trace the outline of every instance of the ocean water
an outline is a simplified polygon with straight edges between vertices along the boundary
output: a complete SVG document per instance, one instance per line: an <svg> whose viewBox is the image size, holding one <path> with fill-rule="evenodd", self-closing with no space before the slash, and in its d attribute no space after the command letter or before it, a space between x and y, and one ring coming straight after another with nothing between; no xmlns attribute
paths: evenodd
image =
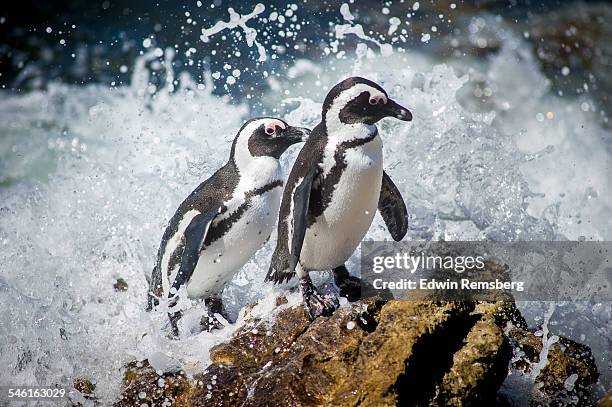
<svg viewBox="0 0 612 407"><path fill-rule="evenodd" d="M131 360L148 358L157 369L199 371L209 363L208 349L231 336L244 320L249 305L257 303L249 314L273 319L275 297L288 294L289 305L300 303L294 281L275 288L263 282L276 235L244 266L224 292L224 302L237 322L213 333L188 333L176 342L165 335L166 313L144 311L147 283L164 226L182 199L227 160L234 133L253 111L249 98L239 101L212 92L219 72L204 72L201 82L173 67L174 50L151 47L133 62L130 85L89 84L81 87L54 82L45 90L18 94L0 91L0 301L0 362L7 367L0 384L72 385L74 378L87 378L97 385L96 395L106 404L117 398L124 365ZM253 91L267 113L279 115L294 125L314 126L320 118L320 106L327 89L349 75L363 75L381 84L395 100L412 110L415 119L409 123L385 119L378 125L384 142L385 166L404 196L411 216L408 239L493 240L609 240L612 235L612 201L609 158L612 140L606 120L587 93L573 97L555 94L524 38L500 29L501 50L487 59L468 58L441 63L423 51L401 49L359 28L348 7L342 6L343 23L337 25L320 59L298 59L278 74L267 76L265 91ZM602 377L594 390L600 394L612 385L612 309L610 303L519 304L532 327L543 323L553 334L563 334L592 347ZM254 15L216 28L243 33L262 59L276 55L247 25ZM390 238L378 214L366 238L380 240ZM197 322L201 307L185 302L187 330ZM281 160L287 173L299 146L294 146ZM359 274L358 251L348 263L352 273ZM125 293L112 288L118 277L128 282ZM357 46L337 43L342 36L352 36ZM220 35L205 26L205 35ZM316 281L330 281L323 272Z"/></svg>

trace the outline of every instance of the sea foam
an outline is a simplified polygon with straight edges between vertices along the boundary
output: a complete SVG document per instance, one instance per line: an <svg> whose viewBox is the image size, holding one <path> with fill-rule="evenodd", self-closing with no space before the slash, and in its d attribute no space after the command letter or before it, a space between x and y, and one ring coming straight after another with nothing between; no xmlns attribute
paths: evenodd
<svg viewBox="0 0 612 407"><path fill-rule="evenodd" d="M276 295L288 294L289 305L299 303L299 295L291 290L295 282L275 288L263 282L276 234L235 277L223 295L235 323L213 333L188 333L178 341L166 338L164 312L144 312L147 283L164 226L182 199L227 160L232 138L249 114L249 106L212 94L212 79L198 85L187 75L172 71L172 51L153 50L136 60L131 86L111 87L99 85L73 86L54 83L45 92L35 91L23 95L3 94L0 103L3 186L0 191L0 314L0 360L9 373L2 375L1 384L72 385L74 378L88 378L97 384L96 394L106 404L117 398L124 365L131 360L148 358L157 370L202 370L209 362L208 349L229 337L245 321L247 305L258 303L249 313L266 319L273 316ZM270 79L270 89L287 89L261 94L267 107L275 106L291 124L313 126L320 120L320 104L328 88L349 75L362 75L381 83L393 98L414 112L411 124L386 118L378 125L384 142L385 167L403 194L410 212L410 229L407 239L502 240L610 239L612 214L606 153L609 143L593 112L580 108L585 100L561 98L552 94L525 43L508 37L499 53L486 63L474 62L474 67L494 90L491 110L482 113L470 108L470 96L461 96L473 83L467 68L436 63L418 52L380 53L361 43L342 58L296 63L290 77ZM592 346L602 373L609 367L610 304L562 304L562 315L585 315L579 325L562 328L562 333ZM546 310L547 322L555 319L554 308L541 309L539 304L521 304L523 311L533 325ZM150 85L148 61L159 60L168 79L165 86ZM378 214L366 238L380 240L390 238ZM298 147L294 147L281 160L287 173ZM112 286L119 277L127 282L127 292L116 291ZM348 263L351 273L358 274L358 251ZM196 321L201 308L196 304L186 323ZM610 385L609 370L601 380L601 388ZM330 281L323 273L317 281Z"/></svg>

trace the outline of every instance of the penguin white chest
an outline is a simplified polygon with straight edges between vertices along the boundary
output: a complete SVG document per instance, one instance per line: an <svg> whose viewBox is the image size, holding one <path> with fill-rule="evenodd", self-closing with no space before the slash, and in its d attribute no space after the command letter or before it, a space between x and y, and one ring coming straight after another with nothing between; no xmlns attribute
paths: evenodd
<svg viewBox="0 0 612 407"><path fill-rule="evenodd" d="M304 269L323 270L329 269L342 265L353 253L369 229L377 209L382 180L383 166L382 139L378 135L369 142L357 147L347 149L344 158L346 166L342 172L333 191L329 204L323 213L307 231L301 255L301 262Z"/></svg>
<svg viewBox="0 0 612 407"><path fill-rule="evenodd" d="M205 247L201 253L192 277L187 286L188 295L193 298L200 298L218 294L222 291L224 286L234 275L253 255L266 241L269 237L276 221L282 193L282 187L278 186L268 191L251 198L248 206L222 237L214 241L210 245ZM231 216L229 209L226 216Z"/></svg>

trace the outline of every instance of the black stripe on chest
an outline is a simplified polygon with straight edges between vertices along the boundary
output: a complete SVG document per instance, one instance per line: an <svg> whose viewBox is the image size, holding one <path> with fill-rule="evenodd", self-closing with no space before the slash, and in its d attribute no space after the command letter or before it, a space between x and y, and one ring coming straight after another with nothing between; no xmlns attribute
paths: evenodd
<svg viewBox="0 0 612 407"><path fill-rule="evenodd" d="M205 239L204 246L207 246L224 236L252 205L252 201L254 197L262 195L278 187L283 187L283 180L277 180L263 186L246 192L244 202L239 207L226 217L215 223L211 227ZM227 208L225 206L220 213L221 216L227 212Z"/></svg>
<svg viewBox="0 0 612 407"><path fill-rule="evenodd" d="M362 146L374 140L378 133L378 129L374 133L365 138L359 138L343 142L338 145L334 153L334 164L328 174L324 177L318 177L320 180L313 188L311 192L308 216L307 227L315 223L317 217L321 216L330 203L332 199L334 191L339 182L340 178L347 167L346 155L346 151L350 149Z"/></svg>
<svg viewBox="0 0 612 407"><path fill-rule="evenodd" d="M283 181L277 180L258 188L245 192L245 200L239 207L225 218L211 225L205 239L203 247L209 246L210 244L223 237L251 206L253 198L268 192L277 187L283 187ZM180 242L171 255L168 264L168 273L180 264L184 247L184 236L181 236ZM220 216L228 212L227 206L222 208Z"/></svg>

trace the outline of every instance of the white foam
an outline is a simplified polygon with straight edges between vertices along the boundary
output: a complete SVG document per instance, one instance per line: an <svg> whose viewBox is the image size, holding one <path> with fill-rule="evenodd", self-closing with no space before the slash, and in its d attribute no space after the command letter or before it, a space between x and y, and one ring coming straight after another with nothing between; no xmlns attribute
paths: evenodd
<svg viewBox="0 0 612 407"><path fill-rule="evenodd" d="M259 61L262 62L266 61L267 57L265 49L256 39L257 37L257 30L251 27L247 26L247 22L265 11L265 6L259 2L255 6L252 12L245 15L241 15L235 12L233 8L228 8L228 12L230 16L229 22L219 21L209 28L202 28L200 39L204 42L210 42L210 37L224 30L228 29L230 30L239 27L244 31L246 41L248 46L251 47L255 45L259 54Z"/></svg>
<svg viewBox="0 0 612 407"><path fill-rule="evenodd" d="M364 30L362 25L354 23L354 16L351 14L350 9L347 3L343 3L340 10L343 17L349 24L340 24L335 26L335 32L336 38L340 40L345 38L349 33L361 39L374 44L378 46L380 50L380 54L383 56L390 56L393 52L393 48L391 44L385 43L365 34Z"/></svg>
<svg viewBox="0 0 612 407"><path fill-rule="evenodd" d="M47 92L34 91L21 95L3 93L0 99L0 129L6 136L0 142L2 180L22 180L0 190L0 327L0 362L9 369L0 384L70 384L75 377L88 377L97 383L97 395L107 404L117 396L123 365L134 358L150 358L157 368L196 371L209 364L209 348L227 339L247 318L246 305L258 303L249 314L271 318L277 297L296 283L275 287L263 282L276 234L238 274L225 291L223 300L237 323L217 332L187 335L179 341L168 340L161 328L168 322L165 313L145 313L146 276L151 271L164 225L183 198L227 159L231 140L249 112L245 105L231 105L225 98L212 95L210 82L197 85L185 74L178 74L178 86L171 83L152 89L146 64L163 54L168 79L176 78L169 62L173 52L152 49L136 61L131 86L110 88L101 85L71 86L51 83ZM290 91L292 98L285 100L278 90L263 96L270 106L285 106L289 123L314 126L320 118L320 103L331 85L351 74L366 76L383 85L391 97L412 110L415 119L410 123L385 118L378 127L384 141L385 167L402 192L411 215L408 239L445 239L548 240L581 237L610 239L612 216L606 150L606 131L599 125L594 112L579 109L586 99L561 98L551 93L526 43L506 38L500 53L479 68L493 89L491 112L477 113L468 110L460 95L470 85L468 76L446 65L434 65L426 56L413 52L378 55L376 59L344 60L331 59L297 66L291 71L291 81L276 77L276 88ZM605 388L610 382L608 364L610 304L575 304L574 315L580 315L580 325L563 333L578 339L582 332L596 355ZM366 238L389 239L379 214ZM520 304L524 313L532 318L545 312L533 304ZM128 281L128 292L113 291L113 281L120 277ZM286 172L298 146L281 159ZM358 272L358 252L349 260L349 270ZM553 120L538 121L537 113L553 112ZM351 21L339 34L357 33ZM299 303L299 295L291 292L288 305ZM368 54L361 46L356 53Z"/></svg>

